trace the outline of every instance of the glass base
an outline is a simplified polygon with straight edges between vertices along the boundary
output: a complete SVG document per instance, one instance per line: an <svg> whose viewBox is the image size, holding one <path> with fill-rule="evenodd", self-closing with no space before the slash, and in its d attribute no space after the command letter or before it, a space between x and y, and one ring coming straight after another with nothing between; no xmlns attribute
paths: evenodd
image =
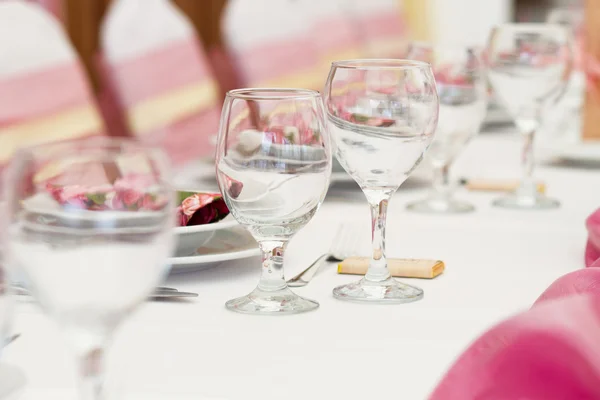
<svg viewBox="0 0 600 400"><path fill-rule="evenodd" d="M472 212L476 209L472 204L462 201L450 198L448 199L441 199L430 198L410 204L407 207L408 210L422 213L446 213L450 214L455 213L463 213Z"/></svg>
<svg viewBox="0 0 600 400"><path fill-rule="evenodd" d="M413 302L422 299L424 295L423 289L401 283L392 278L378 282L367 281L364 277L360 281L337 287L333 291L334 297L341 300L368 303L399 304Z"/></svg>
<svg viewBox="0 0 600 400"><path fill-rule="evenodd" d="M540 194L533 196L526 196L514 194L494 200L492 204L497 207L526 210L539 209L551 209L559 207L560 203L559 201Z"/></svg>
<svg viewBox="0 0 600 400"><path fill-rule="evenodd" d="M319 307L319 303L299 296L287 288L277 291L264 291L257 288L247 296L242 297L231 300L225 304L226 308L232 311L248 314L271 315L294 314L315 310Z"/></svg>

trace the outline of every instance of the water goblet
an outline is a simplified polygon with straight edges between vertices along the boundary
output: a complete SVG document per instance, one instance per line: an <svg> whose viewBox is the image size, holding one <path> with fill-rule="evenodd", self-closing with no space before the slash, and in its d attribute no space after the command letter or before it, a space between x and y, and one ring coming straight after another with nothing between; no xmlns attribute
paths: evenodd
<svg viewBox="0 0 600 400"><path fill-rule="evenodd" d="M419 288L404 284L392 278L387 266L385 244L386 213L391 196L408 177L420 162L433 138L438 118L438 98L433 72L429 63L406 60L350 60L333 62L324 92L328 120L335 147L335 156L346 171L361 187L371 208L372 236L372 255L368 270L364 278L357 282L337 287L332 291L335 297L342 300L377 303L404 303L419 300L424 292Z"/></svg>
<svg viewBox="0 0 600 400"><path fill-rule="evenodd" d="M429 62L433 67L439 99L439 119L434 139L425 157L433 168L433 190L428 198L408 205L409 210L428 213L456 213L469 212L475 209L473 205L467 202L455 199L453 195L453 186L450 179L450 169L454 161L470 141L479 131L486 114L487 106L487 98L486 83L479 50L471 47L436 45L425 43L414 43L410 45L407 58Z"/></svg>
<svg viewBox="0 0 600 400"><path fill-rule="evenodd" d="M170 185L170 175L166 156L160 151L129 140L96 138L87 140L44 145L19 150L10 165L7 176L7 268L20 278L47 314L55 320L65 333L77 356L81 387L80 398L86 400L111 399L104 381L105 352L119 326L149 295L168 272L167 260L173 249L173 228L175 220L174 195Z"/></svg>
<svg viewBox="0 0 600 400"><path fill-rule="evenodd" d="M514 121L523 138L522 161L522 178L519 188L512 194L495 200L493 204L498 207L529 210L555 208L559 206L558 201L538 192L533 178L534 162L534 143L535 135L541 124L544 113L561 98L565 91L573 65L573 59L570 35L567 29L559 25L529 23L525 24L505 24L494 28L490 35L485 53L489 81L494 91Z"/></svg>
<svg viewBox="0 0 600 400"><path fill-rule="evenodd" d="M331 172L332 158L322 99L317 91L298 89L259 89L236 89L227 93L223 108L217 147L216 162L217 181L226 203L234 218L248 230L257 241L262 252L262 273L257 287L250 294L227 302L226 307L230 310L243 313L267 315L299 313L316 309L319 303L298 296L289 289L284 278L283 262L285 249L291 238L310 221L320 206L328 189Z"/></svg>

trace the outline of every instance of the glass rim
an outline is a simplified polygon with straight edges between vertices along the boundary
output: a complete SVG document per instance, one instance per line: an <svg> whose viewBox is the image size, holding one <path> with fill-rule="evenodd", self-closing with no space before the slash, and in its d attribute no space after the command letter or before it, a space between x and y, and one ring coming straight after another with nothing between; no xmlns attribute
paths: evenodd
<svg viewBox="0 0 600 400"><path fill-rule="evenodd" d="M332 68L338 68L362 70L385 69L395 70L396 69L431 68L431 64L423 61L404 59L349 59L347 60L341 60L332 62Z"/></svg>
<svg viewBox="0 0 600 400"><path fill-rule="evenodd" d="M297 99L307 99L318 98L322 95L319 91L301 88L267 88L259 87L257 88L242 88L230 90L226 93L226 97L231 98L247 100L274 100Z"/></svg>

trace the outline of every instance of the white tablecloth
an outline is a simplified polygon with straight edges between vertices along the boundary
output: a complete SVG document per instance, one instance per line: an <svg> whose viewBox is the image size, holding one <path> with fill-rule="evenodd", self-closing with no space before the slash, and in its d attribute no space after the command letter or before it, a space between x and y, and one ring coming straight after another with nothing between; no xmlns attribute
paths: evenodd
<svg viewBox="0 0 600 400"><path fill-rule="evenodd" d="M297 289L298 294L318 300L321 306L317 311L293 316L265 317L242 315L226 311L224 302L254 289L259 275L258 258L229 262L211 270L171 277L169 285L201 294L192 302L148 303L118 332L110 357L111 374L132 393L154 393L126 398L203 399L360 399L394 398L416 400L426 398L446 370L471 341L498 321L528 308L554 279L582 266L586 233L583 220L600 204L600 173L596 170L541 166L535 173L548 184L548 192L563 202L558 210L522 212L493 208L489 202L498 194L458 192L459 196L478 205L476 213L446 216L414 214L404 210L407 203L425 196L426 187L402 189L394 196L389 208L387 249L389 256L435 258L446 261L447 271L437 279L411 282L425 288L424 300L406 305L362 305L334 300L331 289L358 277L338 275L330 264L307 287ZM59 393L56 398L69 399L61 390L74 386L74 363L56 327L32 304L20 304L14 330L23 335L6 349L2 362L19 368L26 376L31 398L47 398L52 393ZM285 258L288 276L294 275L327 250L339 224L345 221L356 223L362 240L361 253L369 254L369 211L363 195L357 190L333 186L316 218L292 240ZM473 141L457 163L455 173L462 176L477 177L518 178L520 147L517 135L483 134Z"/></svg>

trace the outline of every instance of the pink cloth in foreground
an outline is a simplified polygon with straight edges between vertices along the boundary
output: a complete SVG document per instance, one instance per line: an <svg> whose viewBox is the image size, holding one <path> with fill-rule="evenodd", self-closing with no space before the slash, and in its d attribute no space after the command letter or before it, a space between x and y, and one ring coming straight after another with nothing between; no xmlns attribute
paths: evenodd
<svg viewBox="0 0 600 400"><path fill-rule="evenodd" d="M435 400L506 400L512 399L543 400L590 400L600 398L600 311L600 292L587 295L576 295L557 300L545 302L496 326L481 337L461 356L429 398Z"/></svg>
<svg viewBox="0 0 600 400"><path fill-rule="evenodd" d="M600 399L600 258L592 259L592 254L598 254L600 233L600 209L590 216L586 222L590 237L586 254L586 265L591 267L574 271L559 278L540 296L531 309L501 323L484 334L467 349L454 364L430 397L431 400L499 400L512 399L535 400L585 400Z"/></svg>
<svg viewBox="0 0 600 400"><path fill-rule="evenodd" d="M588 241L586 246L585 257L585 262L586 266L589 266L595 262L600 258L600 209L597 209L586 221L586 225L588 232Z"/></svg>

